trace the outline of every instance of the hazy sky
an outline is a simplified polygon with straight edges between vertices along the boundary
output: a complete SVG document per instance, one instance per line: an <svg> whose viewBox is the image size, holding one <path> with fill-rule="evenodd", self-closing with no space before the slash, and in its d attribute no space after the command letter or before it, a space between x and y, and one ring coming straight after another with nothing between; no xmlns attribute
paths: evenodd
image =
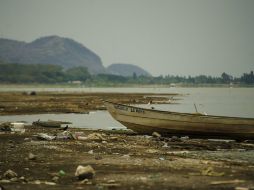
<svg viewBox="0 0 254 190"><path fill-rule="evenodd" d="M71 38L83 44L101 57L104 67L117 62L135 64L142 67L154 75L166 74L193 75L203 74L219 76L223 71L236 76L254 69L254 0L0 0L0 31L1 37L15 39L30 42L39 37L49 35L56 35Z"/></svg>

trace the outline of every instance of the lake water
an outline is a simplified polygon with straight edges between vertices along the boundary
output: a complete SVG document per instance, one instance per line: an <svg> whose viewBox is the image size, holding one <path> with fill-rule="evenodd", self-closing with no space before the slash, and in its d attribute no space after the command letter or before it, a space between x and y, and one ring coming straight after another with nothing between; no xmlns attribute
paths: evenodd
<svg viewBox="0 0 254 190"><path fill-rule="evenodd" d="M254 88L5 88L0 87L0 91L48 91L71 92L122 92L158 93L178 93L183 95L178 97L177 104L151 105L140 105L140 107L150 108L152 105L156 109L190 113L195 112L194 102L195 103L199 112L204 113L204 112L210 115L216 115L233 116L254 118ZM88 114L50 114L28 115L6 116L0 116L0 122L7 121L26 121L30 123L39 119L42 120L60 120L73 122L73 126L77 127L94 128L99 129L124 128L121 124L112 119L112 118L107 111L99 111Z"/></svg>

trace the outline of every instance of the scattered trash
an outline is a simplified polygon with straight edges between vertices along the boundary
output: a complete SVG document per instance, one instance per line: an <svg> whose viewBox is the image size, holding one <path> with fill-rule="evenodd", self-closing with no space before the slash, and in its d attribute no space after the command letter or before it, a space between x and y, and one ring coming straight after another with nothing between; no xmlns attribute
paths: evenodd
<svg viewBox="0 0 254 190"><path fill-rule="evenodd" d="M118 137L110 137L110 140L113 141L117 141L118 139Z"/></svg>
<svg viewBox="0 0 254 190"><path fill-rule="evenodd" d="M50 141L56 139L56 136L49 135L45 133L39 133L36 135L38 139L43 140L49 140Z"/></svg>
<svg viewBox="0 0 254 190"><path fill-rule="evenodd" d="M61 140L74 139L74 138L71 132L67 131L63 131L63 132L57 134L56 137L57 140Z"/></svg>
<svg viewBox="0 0 254 190"><path fill-rule="evenodd" d="M208 141L217 142L221 142L230 143L235 142L235 140L229 139L207 139Z"/></svg>
<svg viewBox="0 0 254 190"><path fill-rule="evenodd" d="M30 94L32 96L37 95L36 91L31 91Z"/></svg>
<svg viewBox="0 0 254 190"><path fill-rule="evenodd" d="M12 178L9 180L12 182L17 182L18 180L18 178L16 177Z"/></svg>
<svg viewBox="0 0 254 190"><path fill-rule="evenodd" d="M17 173L16 173L13 171L9 169L9 170L6 171L3 175L5 178L10 179L14 178L18 176Z"/></svg>
<svg viewBox="0 0 254 190"><path fill-rule="evenodd" d="M179 139L183 140L189 140L189 136L184 136Z"/></svg>
<svg viewBox="0 0 254 190"><path fill-rule="evenodd" d="M84 141L88 140L88 138L84 136L79 136L75 139L79 140Z"/></svg>
<svg viewBox="0 0 254 190"><path fill-rule="evenodd" d="M6 179L2 179L1 181L0 179L0 184L3 183L10 183L11 181Z"/></svg>
<svg viewBox="0 0 254 190"><path fill-rule="evenodd" d="M87 138L87 139L92 141L101 142L106 140L101 134L97 133L92 133L88 135Z"/></svg>
<svg viewBox="0 0 254 190"><path fill-rule="evenodd" d="M59 177L58 176L54 176L52 179L52 181L56 183L57 182L59 181Z"/></svg>
<svg viewBox="0 0 254 190"><path fill-rule="evenodd" d="M89 150L91 151L88 151L88 154L93 154L93 150Z"/></svg>
<svg viewBox="0 0 254 190"><path fill-rule="evenodd" d="M81 135L81 138L84 134L84 132L75 132L73 135L74 139L78 139Z"/></svg>
<svg viewBox="0 0 254 190"><path fill-rule="evenodd" d="M218 172L214 171L215 170L211 167L210 167L206 168L206 169L201 171L201 175L206 176L222 176L226 173L222 172Z"/></svg>
<svg viewBox="0 0 254 190"><path fill-rule="evenodd" d="M168 148L168 146L169 148L168 143L163 143L165 144L161 147L166 148Z"/></svg>
<svg viewBox="0 0 254 190"><path fill-rule="evenodd" d="M184 155L189 153L189 151L168 151L167 154L172 155Z"/></svg>
<svg viewBox="0 0 254 190"><path fill-rule="evenodd" d="M160 157L159 160L164 161L165 159L166 158Z"/></svg>
<svg viewBox="0 0 254 190"><path fill-rule="evenodd" d="M18 122L20 123L16 122L12 122L14 123L10 123L11 127L11 131L24 133L25 131L24 127L24 123Z"/></svg>
<svg viewBox="0 0 254 190"><path fill-rule="evenodd" d="M91 185L93 183L91 182L87 179L85 179L81 181L77 184L82 184L80 185L84 184Z"/></svg>
<svg viewBox="0 0 254 190"><path fill-rule="evenodd" d="M130 155L126 154L121 157L122 158L129 159L130 157Z"/></svg>
<svg viewBox="0 0 254 190"><path fill-rule="evenodd" d="M33 121L32 125L37 126L43 127L56 128L60 128L61 126L61 122L55 121L41 121L39 120L34 122Z"/></svg>
<svg viewBox="0 0 254 190"><path fill-rule="evenodd" d="M236 180L232 180L218 181L214 181L209 184L213 185L228 184L232 184L243 183L246 181L244 180L242 180L234 179Z"/></svg>
<svg viewBox="0 0 254 190"><path fill-rule="evenodd" d="M33 153L29 153L28 158L30 160L36 160L37 158Z"/></svg>
<svg viewBox="0 0 254 190"><path fill-rule="evenodd" d="M115 183L117 181L113 180L108 180L107 183Z"/></svg>
<svg viewBox="0 0 254 190"><path fill-rule="evenodd" d="M55 182L51 182L45 181L44 184L47 185L52 185L52 186L57 184Z"/></svg>
<svg viewBox="0 0 254 190"><path fill-rule="evenodd" d="M147 153L153 154L158 152L158 150L153 149L150 149L146 150L146 154Z"/></svg>
<svg viewBox="0 0 254 190"><path fill-rule="evenodd" d="M95 173L94 169L89 165L85 166L85 167L81 165L79 165L76 170L75 174L76 178L77 176L79 180L88 179L92 179L94 177Z"/></svg>
<svg viewBox="0 0 254 190"><path fill-rule="evenodd" d="M249 188L245 187L235 187L235 190L249 190Z"/></svg>
<svg viewBox="0 0 254 190"><path fill-rule="evenodd" d="M170 140L172 142L181 142L183 140L181 139L176 136L172 136Z"/></svg>
<svg viewBox="0 0 254 190"><path fill-rule="evenodd" d="M152 136L156 138L160 138L161 136L162 135L157 132L153 132L152 135Z"/></svg>
<svg viewBox="0 0 254 190"><path fill-rule="evenodd" d="M64 132L58 133L55 135L49 135L45 133L39 133L36 135L35 135L38 139L43 140L47 140L49 141L54 140L58 139L56 140L61 140L74 139L74 137L71 132L67 131L62 131Z"/></svg>
<svg viewBox="0 0 254 190"><path fill-rule="evenodd" d="M5 123L1 123L0 126L0 130L3 131L11 131L11 123L9 122L3 122Z"/></svg>
<svg viewBox="0 0 254 190"><path fill-rule="evenodd" d="M31 182L32 184L39 185L41 184L41 181L39 180L35 180Z"/></svg>
<svg viewBox="0 0 254 190"><path fill-rule="evenodd" d="M58 175L61 176L65 176L66 174L64 170L59 170Z"/></svg>
<svg viewBox="0 0 254 190"><path fill-rule="evenodd" d="M102 156L98 155L95 155L95 160L99 160L103 159Z"/></svg>

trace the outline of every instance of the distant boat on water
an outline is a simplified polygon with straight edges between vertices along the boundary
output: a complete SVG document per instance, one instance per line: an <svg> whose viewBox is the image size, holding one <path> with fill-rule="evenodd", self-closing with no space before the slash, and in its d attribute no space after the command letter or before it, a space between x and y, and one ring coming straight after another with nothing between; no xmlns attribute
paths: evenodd
<svg viewBox="0 0 254 190"><path fill-rule="evenodd" d="M205 115L198 113L183 113L166 111L162 111L151 109L147 109L105 101L104 103L112 117L128 128L132 130L141 134L151 134L154 132L159 132L162 136L177 135L184 135L200 137L205 138L211 138L236 139L254 139L254 118L229 117L225 116L221 116Z"/></svg>

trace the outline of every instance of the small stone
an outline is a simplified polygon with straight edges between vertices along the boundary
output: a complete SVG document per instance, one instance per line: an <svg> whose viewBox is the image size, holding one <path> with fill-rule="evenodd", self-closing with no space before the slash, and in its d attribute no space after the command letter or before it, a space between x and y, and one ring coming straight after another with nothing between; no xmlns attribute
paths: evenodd
<svg viewBox="0 0 254 190"><path fill-rule="evenodd" d="M157 132L153 132L152 135L152 136L156 138L160 138L161 136L162 135Z"/></svg>
<svg viewBox="0 0 254 190"><path fill-rule="evenodd" d="M110 137L110 140L113 141L117 141L118 139L118 137Z"/></svg>
<svg viewBox="0 0 254 190"><path fill-rule="evenodd" d="M179 139L183 140L189 140L189 136L184 136Z"/></svg>
<svg viewBox="0 0 254 190"><path fill-rule="evenodd" d="M21 181L25 181L25 177L23 176L22 176L18 179Z"/></svg>
<svg viewBox="0 0 254 190"><path fill-rule="evenodd" d="M36 160L37 157L32 153L29 153L28 158L30 160Z"/></svg>
<svg viewBox="0 0 254 190"><path fill-rule="evenodd" d="M40 185L41 183L41 181L40 180L36 180L32 182L33 184Z"/></svg>
<svg viewBox="0 0 254 190"><path fill-rule="evenodd" d="M9 169L9 170L6 171L3 176L8 179L14 178L18 176L17 173L16 173L13 171Z"/></svg>
<svg viewBox="0 0 254 190"><path fill-rule="evenodd" d="M172 136L171 138L171 142L181 142L182 140L176 136Z"/></svg>
<svg viewBox="0 0 254 190"><path fill-rule="evenodd" d="M95 174L95 170L89 165L85 166L85 167L81 165L79 165L76 170L75 174L76 178L77 176L79 180L87 179L91 179L93 178Z"/></svg>
<svg viewBox="0 0 254 190"><path fill-rule="evenodd" d="M158 150L153 149L149 149L145 151L148 153L153 154L158 153Z"/></svg>
<svg viewBox="0 0 254 190"><path fill-rule="evenodd" d="M92 133L88 135L87 138L88 140L92 141L101 142L106 140L101 134L97 133Z"/></svg>
<svg viewBox="0 0 254 190"><path fill-rule="evenodd" d="M88 184L86 183L90 180L87 179L82 180L79 184Z"/></svg>
<svg viewBox="0 0 254 190"><path fill-rule="evenodd" d="M113 180L109 180L106 182L111 183L115 183L117 181Z"/></svg>
<svg viewBox="0 0 254 190"><path fill-rule="evenodd" d="M1 181L0 179L0 184L3 183L10 183L11 181L6 179L2 179Z"/></svg>
<svg viewBox="0 0 254 190"><path fill-rule="evenodd" d="M44 181L45 185L52 185L52 186L57 184L53 182L51 182L45 181L45 183Z"/></svg>
<svg viewBox="0 0 254 190"><path fill-rule="evenodd" d="M130 158L130 155L126 154L127 155L124 155L120 158L126 158L126 159Z"/></svg>
<svg viewBox="0 0 254 190"><path fill-rule="evenodd" d="M91 151L88 151L88 154L93 154L93 150L89 150Z"/></svg>
<svg viewBox="0 0 254 190"><path fill-rule="evenodd" d="M17 182L18 180L18 178L16 177L12 178L9 180L12 182Z"/></svg>
<svg viewBox="0 0 254 190"><path fill-rule="evenodd" d="M59 177L58 176L54 176L52 179L52 181L56 183L57 181L58 183Z"/></svg>
<svg viewBox="0 0 254 190"><path fill-rule="evenodd" d="M107 144L107 141L102 141L102 144Z"/></svg>
<svg viewBox="0 0 254 190"><path fill-rule="evenodd" d="M97 154L94 158L96 159L94 160L99 160L103 159L102 156L98 155Z"/></svg>

